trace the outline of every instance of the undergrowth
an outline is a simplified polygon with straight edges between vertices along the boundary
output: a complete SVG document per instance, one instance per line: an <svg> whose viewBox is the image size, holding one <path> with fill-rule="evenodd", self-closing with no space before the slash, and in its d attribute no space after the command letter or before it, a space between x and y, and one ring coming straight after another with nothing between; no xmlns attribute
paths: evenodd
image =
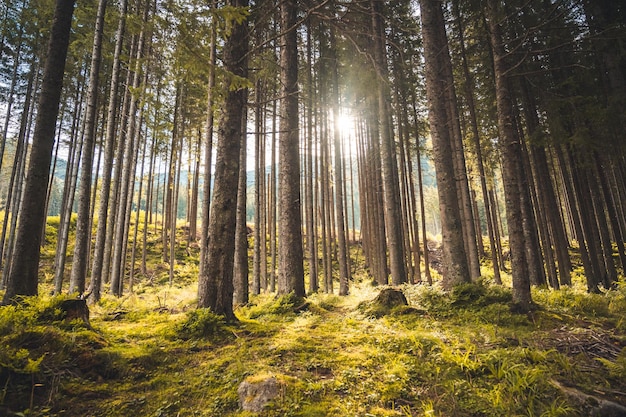
<svg viewBox="0 0 626 417"><path fill-rule="evenodd" d="M61 298L26 299L22 307L0 306L0 410L25 415L68 416L428 416L576 416L588 415L558 385L563 384L587 393L602 392L615 402L626 401L619 393L626 392L626 359L623 317L626 310L624 286L597 296L576 289L532 291L539 308L528 315L512 312L510 290L485 283L464 284L448 294L436 286L412 285L400 286L411 309L395 309L373 316L356 306L374 299L380 290L369 285L353 285L350 297L316 294L303 298L262 294L236 310L239 323L229 323L205 309L193 309L196 287L177 286L165 291L149 286L137 287L137 293L121 299L106 296L98 306L91 307L91 328L80 321L65 321L57 309ZM259 415L240 409L237 388L243 380L261 380L272 376L280 382L280 392ZM611 356L592 350L601 339L613 344Z"/></svg>

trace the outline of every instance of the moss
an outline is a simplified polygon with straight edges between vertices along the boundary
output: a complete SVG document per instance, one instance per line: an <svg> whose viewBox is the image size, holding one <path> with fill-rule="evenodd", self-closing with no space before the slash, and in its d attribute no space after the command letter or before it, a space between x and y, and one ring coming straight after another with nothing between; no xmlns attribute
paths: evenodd
<svg viewBox="0 0 626 417"><path fill-rule="evenodd" d="M71 409L73 414L114 417L123 415L252 416L238 408L237 386L245 379L277 374L284 383L284 392L263 412L262 416L431 415L486 416L551 414L567 408L569 400L548 384L552 378L579 386L624 392L622 356L604 361L583 358L560 349L560 340L583 335L613 324L625 313L619 309L620 289L599 296L611 309L585 308L598 302L581 291L572 304L546 290L533 292L542 308L531 315L515 315L509 311L510 290L474 283L449 294L436 287L401 286L409 304L396 306L384 315L366 315L356 306L375 299L381 288L353 285L350 297L319 294L309 297L306 303L292 296L277 297L266 294L253 297L250 304L235 310L241 322L230 326L206 310L193 309L196 286L159 288L138 284L136 294L121 299L106 296L101 304L91 308L93 331L75 322L58 321L52 302L42 297L27 308L0 307L0 342L14 350L10 356L14 369L0 370L0 383L4 384L10 371L11 379L5 399L11 398L11 410L27 409L34 375L37 385L34 412L57 417ZM621 330L612 328L615 343L620 343ZM43 310L49 319L40 321Z"/></svg>
<svg viewBox="0 0 626 417"><path fill-rule="evenodd" d="M224 337L226 333L225 328L225 319L221 316L215 314L208 309L195 309L188 312L185 320L179 322L176 326L176 334L182 339L205 338L220 338Z"/></svg>

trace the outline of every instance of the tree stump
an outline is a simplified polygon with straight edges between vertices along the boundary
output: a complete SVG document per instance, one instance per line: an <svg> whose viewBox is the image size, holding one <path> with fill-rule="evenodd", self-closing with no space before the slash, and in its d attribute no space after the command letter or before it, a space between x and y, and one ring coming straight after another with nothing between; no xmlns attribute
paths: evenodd
<svg viewBox="0 0 626 417"><path fill-rule="evenodd" d="M64 300L60 303L60 307L64 320L69 321L78 319L83 321L90 328L89 315L89 310L85 299L70 299L68 300Z"/></svg>
<svg viewBox="0 0 626 417"><path fill-rule="evenodd" d="M383 288L376 298L370 301L361 303L358 308L366 314L373 317L377 318L394 313L395 313L404 308L408 308L408 302L404 294L401 290L393 288Z"/></svg>
<svg viewBox="0 0 626 417"><path fill-rule="evenodd" d="M404 305L404 306L408 305L407 300L403 292L397 289L393 288L384 288L378 295L374 300L373 303L385 308L390 309L400 306Z"/></svg>

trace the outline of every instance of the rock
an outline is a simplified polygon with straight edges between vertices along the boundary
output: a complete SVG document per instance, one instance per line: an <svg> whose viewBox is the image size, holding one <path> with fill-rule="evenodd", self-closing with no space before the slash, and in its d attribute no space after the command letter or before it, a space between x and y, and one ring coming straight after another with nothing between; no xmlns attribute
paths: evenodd
<svg viewBox="0 0 626 417"><path fill-rule="evenodd" d="M271 376L264 379L259 379L254 377L248 378L241 383L238 388L239 403L241 408L245 411L257 412L261 412L269 402L278 397L281 391L281 385L275 377Z"/></svg>

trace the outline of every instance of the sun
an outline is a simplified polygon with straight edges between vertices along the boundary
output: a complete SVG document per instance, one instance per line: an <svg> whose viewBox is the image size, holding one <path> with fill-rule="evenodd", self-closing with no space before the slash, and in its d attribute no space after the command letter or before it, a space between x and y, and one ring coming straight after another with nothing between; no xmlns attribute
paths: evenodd
<svg viewBox="0 0 626 417"><path fill-rule="evenodd" d="M344 136L349 135L354 131L354 118L350 113L346 111L342 111L339 116L337 123L339 129Z"/></svg>

